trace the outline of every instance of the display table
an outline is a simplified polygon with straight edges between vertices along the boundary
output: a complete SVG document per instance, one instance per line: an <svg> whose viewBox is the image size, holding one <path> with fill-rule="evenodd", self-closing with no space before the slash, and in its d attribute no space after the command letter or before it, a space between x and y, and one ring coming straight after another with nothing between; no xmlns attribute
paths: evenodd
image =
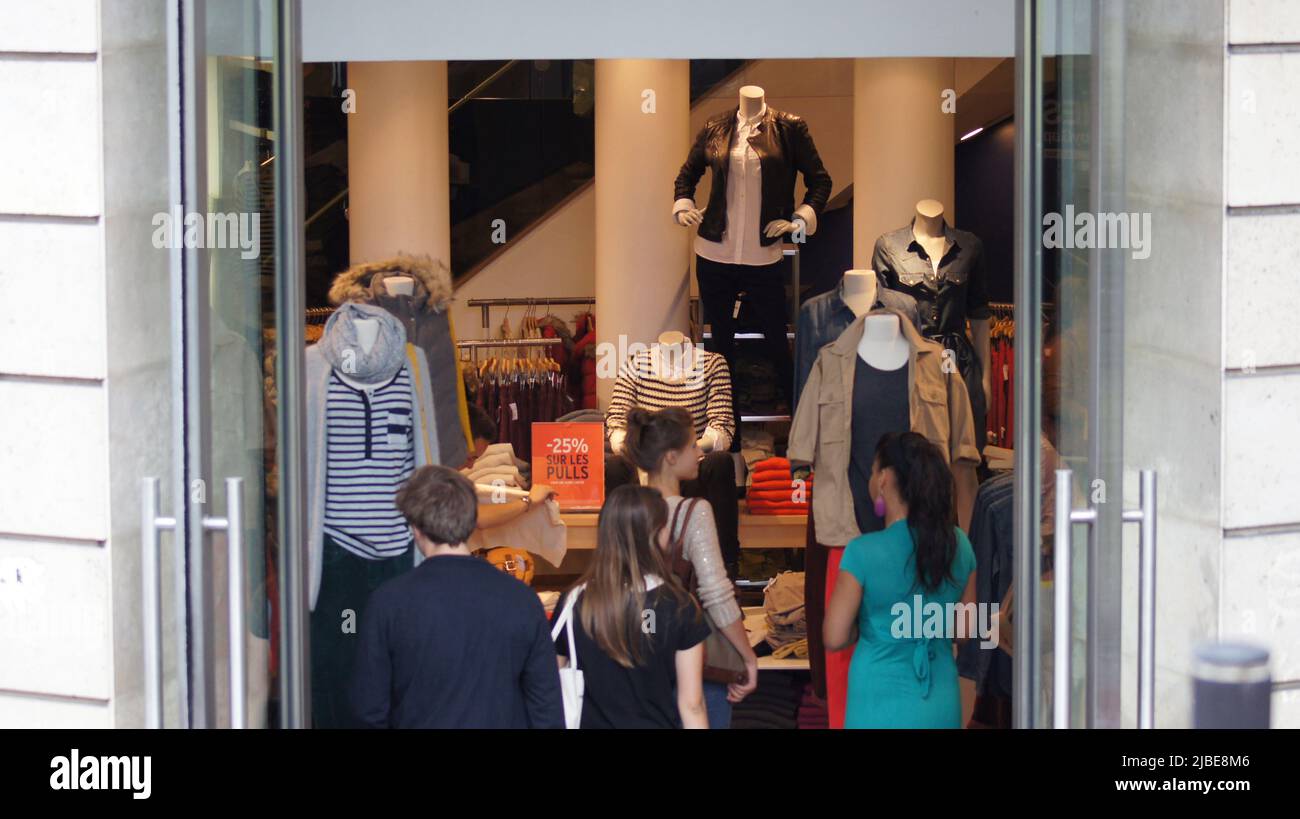
<svg viewBox="0 0 1300 819"><path fill-rule="evenodd" d="M742 511L739 516L739 539L741 549L804 548L806 541L807 515L780 516L760 515L751 515ZM591 550L595 548L598 514L593 512L571 512L560 515L567 527L567 549L572 550Z"/></svg>

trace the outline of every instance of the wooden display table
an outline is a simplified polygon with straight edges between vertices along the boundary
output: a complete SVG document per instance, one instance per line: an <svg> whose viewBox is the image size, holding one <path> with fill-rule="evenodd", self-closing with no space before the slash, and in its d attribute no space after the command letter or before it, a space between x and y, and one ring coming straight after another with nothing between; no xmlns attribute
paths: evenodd
<svg viewBox="0 0 1300 819"><path fill-rule="evenodd" d="M807 515L778 516L766 515L751 515L742 511L739 516L739 537L741 549L804 548L806 543ZM568 512L561 516L567 527L567 549L572 550L591 550L595 548L598 514L593 512Z"/></svg>

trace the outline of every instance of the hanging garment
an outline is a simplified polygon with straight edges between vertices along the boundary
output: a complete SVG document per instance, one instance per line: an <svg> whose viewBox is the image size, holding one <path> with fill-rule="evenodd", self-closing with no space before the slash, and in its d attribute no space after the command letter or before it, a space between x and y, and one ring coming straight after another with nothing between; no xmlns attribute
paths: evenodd
<svg viewBox="0 0 1300 819"><path fill-rule="evenodd" d="M408 341L423 350L429 366L425 375L429 380L434 401L435 427L442 465L459 468L467 458L471 444L467 406L461 384L460 364L456 354L454 332L448 307L452 293L451 274L444 265L427 257L399 256L382 261L356 265L336 277L329 294L331 302L337 305L350 301L369 303L384 308L402 322ZM414 290L411 296L391 294L385 282L392 277L407 277L414 280Z"/></svg>
<svg viewBox="0 0 1300 819"><path fill-rule="evenodd" d="M497 422L497 442L508 445L526 465L531 459L532 423L537 422L550 422L573 410L573 403L567 391L567 378L549 358L493 359L486 362L480 377L475 403ZM476 461L475 468L479 467L482 461Z"/></svg>

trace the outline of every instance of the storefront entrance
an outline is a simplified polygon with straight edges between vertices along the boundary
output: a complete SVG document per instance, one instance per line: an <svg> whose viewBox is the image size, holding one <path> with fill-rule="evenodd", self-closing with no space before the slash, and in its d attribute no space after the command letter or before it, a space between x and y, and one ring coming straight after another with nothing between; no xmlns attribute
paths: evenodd
<svg viewBox="0 0 1300 819"><path fill-rule="evenodd" d="M1007 192L1013 216L984 231L1007 234L1001 274L1012 287L993 310L990 407L1003 420L986 428L1001 460L1000 494L986 481L973 506L997 569L980 598L1012 612L1002 648L977 673L985 708L1019 727L1146 727L1181 718L1183 682L1161 667L1185 667L1183 649L1159 650L1156 636L1169 627L1194 631L1205 610L1196 595L1180 592L1195 572L1156 563L1156 531L1199 546L1206 530L1196 513L1203 467L1195 441L1214 437L1213 407L1195 407L1200 381L1217 363L1218 339L1153 332L1169 309L1186 310L1191 320L1213 306L1190 295L1170 305L1178 273L1215 254L1215 237L1197 227L1205 213L1181 211L1161 194L1174 167L1151 145L1163 127L1214 127L1198 105L1204 90L1158 105L1146 78L1152 66L1191 71L1195 56L1150 53L1135 34L1160 27L1136 5L1106 0L1021 0L1004 20L1005 3L987 4L1005 32L974 31L966 44L954 5L950 31L902 14L893 44L832 52L850 61L850 97L887 99L888 73L871 58L1014 57L1013 116L975 123L1013 141L1013 174L991 182ZM344 48L354 7L337 4L179 2L175 44L174 192L187 238L173 267L173 474L159 477L182 502L162 510L156 481L145 486L146 590L146 657L150 724L171 727L308 727L311 722L304 493L303 343L309 293L328 291L328 281L308 281L307 253L325 254L329 242L305 242L305 225L344 208L348 189L306 208L303 95L304 52L312 66L501 58L499 30L481 43L469 32L442 50L394 34L388 53L372 30ZM549 292L545 281L514 280L528 292L477 295L593 300L605 337L658 333L686 314L690 294L646 280L621 304L601 267L625 263L608 237L639 240L633 220L618 221L596 187L596 240L576 232L567 247L592 245L597 279L589 292ZM869 211L868 198L889 193L861 168L879 160L855 142L824 131L816 137L851 168L859 208L847 220L852 255L833 271L869 267L872 239L907 222L920 195L906 187L894 212ZM649 50L662 60L748 54L831 63L814 38L748 41L738 28L733 38ZM644 33L635 38L611 32L595 62L647 56ZM625 198L648 194L635 208L669 207L658 188L629 172L617 191ZM572 30L549 17L556 49L532 49L531 57L592 56L573 50ZM624 82L598 65L591 76L567 74L572 116L590 79ZM416 31L415 21L373 13L378 29ZM596 122L593 168L599 186L602 146L612 144ZM976 183L961 179L947 194L949 209ZM579 201L586 182L569 180L560 200ZM975 221L978 204L956 213L957 228ZM781 412L755 413L755 424L782 423ZM865 25L862 12L842 10L853 25ZM1156 710L1161 690L1169 690L1167 711ZM934 107L945 104L944 87L934 87ZM305 27L314 38L304 50L298 42ZM571 520L569 537L581 539L582 526ZM468 11L464 26L487 23ZM384 104L362 94L357 106ZM478 325L461 320L463 339ZM1153 240L1164 259L1151 262Z"/></svg>

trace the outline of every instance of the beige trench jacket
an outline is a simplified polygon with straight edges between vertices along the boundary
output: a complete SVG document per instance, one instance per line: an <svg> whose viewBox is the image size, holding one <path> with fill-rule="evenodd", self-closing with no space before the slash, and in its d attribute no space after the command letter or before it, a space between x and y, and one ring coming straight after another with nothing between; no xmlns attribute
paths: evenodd
<svg viewBox="0 0 1300 819"><path fill-rule="evenodd" d="M816 485L813 495L813 512L817 543L841 547L862 533L857 526L848 476L851 448L852 397L858 347L862 338L865 316L893 311L878 309L859 317L834 341L821 349L799 400L790 435L787 455L793 468L810 465L816 473ZM908 378L911 429L936 444L950 464L962 462L974 465L980 462L968 392L954 361L945 372L942 346L921 336L908 319L900 319L900 325L911 348Z"/></svg>

